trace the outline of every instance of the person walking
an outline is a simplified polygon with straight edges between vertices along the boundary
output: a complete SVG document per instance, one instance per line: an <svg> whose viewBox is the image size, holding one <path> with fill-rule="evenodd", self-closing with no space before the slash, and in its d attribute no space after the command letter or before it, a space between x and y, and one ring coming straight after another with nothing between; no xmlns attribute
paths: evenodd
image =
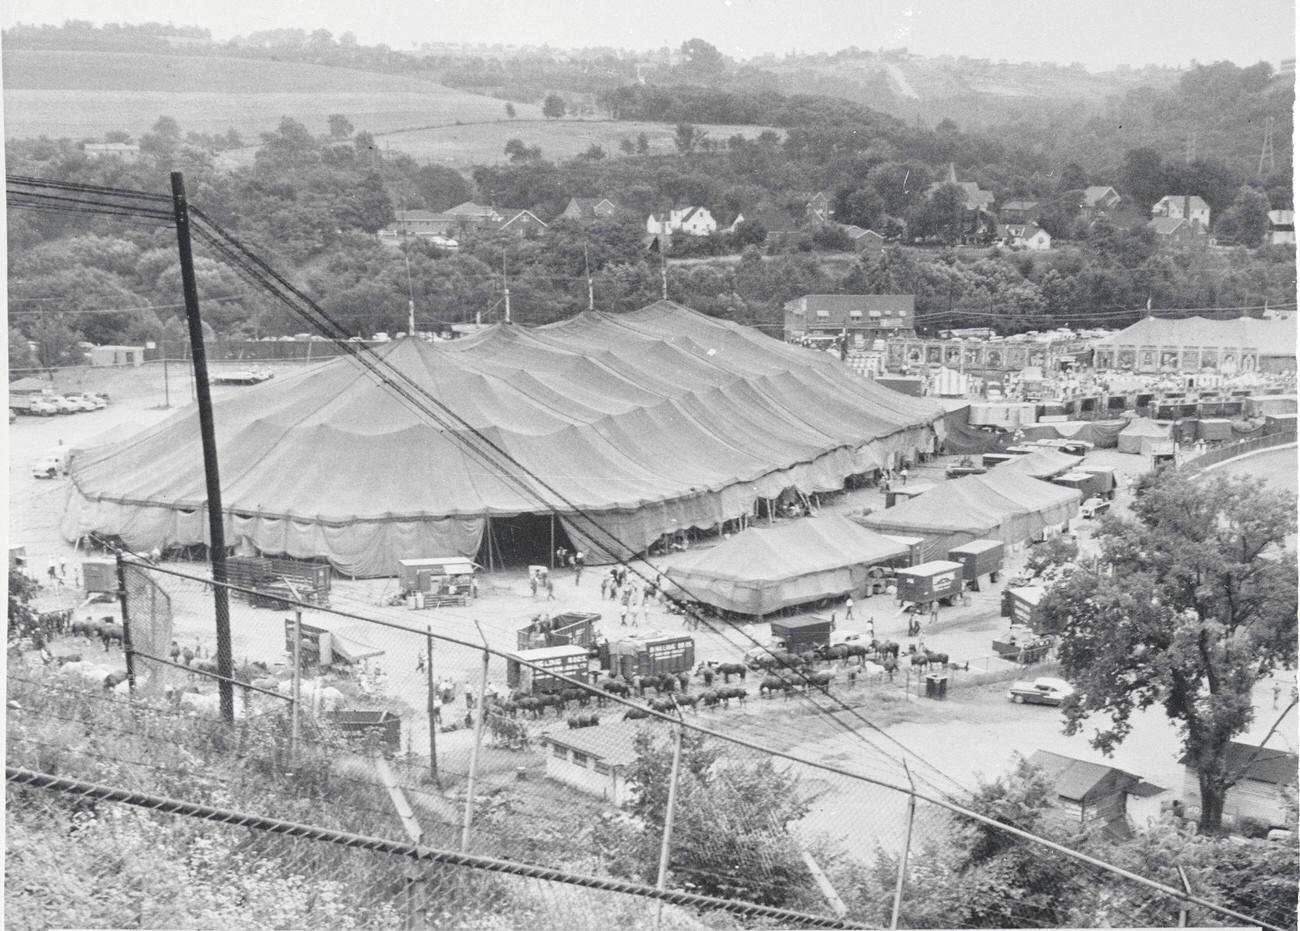
<svg viewBox="0 0 1300 931"><path fill-rule="evenodd" d="M1272 706L1275 710L1278 706L1278 701L1280 697L1282 689L1281 684L1275 681L1272 688L1273 702Z"/></svg>
<svg viewBox="0 0 1300 931"><path fill-rule="evenodd" d="M851 595L846 597L845 606L845 620L847 621L853 619L853 607L854 603Z"/></svg>
<svg viewBox="0 0 1300 931"><path fill-rule="evenodd" d="M55 557L51 555L48 561L48 576L53 581L57 581L57 574Z"/></svg>
<svg viewBox="0 0 1300 931"><path fill-rule="evenodd" d="M548 576L545 581L545 585L547 594L546 601L555 600L554 587L554 581Z"/></svg>
<svg viewBox="0 0 1300 931"><path fill-rule="evenodd" d="M60 556L58 561L59 565L59 574L62 580L67 578L67 564L66 557Z"/></svg>
<svg viewBox="0 0 1300 931"><path fill-rule="evenodd" d="M900 471L900 475L903 485L906 486L908 482L909 470L906 464L904 464Z"/></svg>
<svg viewBox="0 0 1300 931"><path fill-rule="evenodd" d="M422 649L417 655L417 664L416 669L417 673L425 671L426 667L425 653Z"/></svg>

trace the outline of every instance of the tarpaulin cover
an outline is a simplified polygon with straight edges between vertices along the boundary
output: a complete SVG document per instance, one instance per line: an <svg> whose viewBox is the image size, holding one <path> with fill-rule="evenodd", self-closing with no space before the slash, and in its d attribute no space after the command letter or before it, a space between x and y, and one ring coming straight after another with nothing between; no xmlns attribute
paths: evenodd
<svg viewBox="0 0 1300 931"><path fill-rule="evenodd" d="M944 482L925 495L889 509L867 515L859 522L883 533L924 537L922 556L926 560L942 558L955 547L978 538L998 539L1009 545L1027 540L1046 528L1064 524L1077 513L1081 494L1076 490L1056 486L1020 473L1006 471L1000 467L984 474L968 476Z"/></svg>
<svg viewBox="0 0 1300 931"><path fill-rule="evenodd" d="M1233 439L1233 428L1232 421L1225 419L1202 419L1197 422L1196 433L1196 439L1211 442L1221 442Z"/></svg>
<svg viewBox="0 0 1300 931"><path fill-rule="evenodd" d="M990 452L1005 447L1009 441L1011 434L1001 434L977 429L969 425L970 406L968 405L957 409L946 412L944 416L945 434L943 445L945 453L959 455Z"/></svg>
<svg viewBox="0 0 1300 931"><path fill-rule="evenodd" d="M845 478L933 449L943 424L935 403L898 394L853 375L839 361L665 301L622 316L590 313L534 331L501 324L469 338L435 343L403 338L378 350L378 361L396 390L349 356L237 391L213 404L229 544L251 543L260 553L327 558L339 571L356 576L395 574L399 558L477 553L490 515L558 513L573 540L593 561L636 554L669 530L708 526L750 512L757 497L774 497L791 485L806 494L840 489ZM137 551L206 542L205 490L197 418L191 407L122 442L74 454L62 532L69 541L93 531L119 535Z"/></svg>
<svg viewBox="0 0 1300 931"><path fill-rule="evenodd" d="M819 599L842 596L860 589L867 583L869 566L908 556L908 546L867 529L845 516L828 515L771 527L753 526L712 549L705 550L667 569L668 593L737 613L758 616Z"/></svg>
<svg viewBox="0 0 1300 931"><path fill-rule="evenodd" d="M1139 418L1134 420L1118 434L1118 448L1120 452L1131 453L1143 453L1143 440L1170 440L1170 426L1159 424L1147 418Z"/></svg>
<svg viewBox="0 0 1300 931"><path fill-rule="evenodd" d="M1117 446L1119 433L1128 425L1129 421L1121 419L1101 421L1064 421L1052 423L1040 423L1019 427L1026 440L1049 439L1069 439L1089 442L1098 448L1113 448Z"/></svg>
<svg viewBox="0 0 1300 931"><path fill-rule="evenodd" d="M1049 479L1077 468L1080 463L1080 458L1052 449L1043 449L1023 456L1019 456L997 466L999 470L1016 472L1040 479Z"/></svg>
<svg viewBox="0 0 1300 931"><path fill-rule="evenodd" d="M1263 435L1265 423L1264 418L1254 418L1246 420L1234 420L1230 421L1234 439L1254 438Z"/></svg>

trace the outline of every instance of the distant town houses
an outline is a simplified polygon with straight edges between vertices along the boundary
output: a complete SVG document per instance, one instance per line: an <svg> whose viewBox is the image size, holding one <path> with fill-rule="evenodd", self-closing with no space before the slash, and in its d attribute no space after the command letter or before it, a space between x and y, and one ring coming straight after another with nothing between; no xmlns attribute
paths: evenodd
<svg viewBox="0 0 1300 931"><path fill-rule="evenodd" d="M852 242L855 250L864 253L877 253L883 251L886 241L884 235L869 229L864 229L855 225L846 225L842 227Z"/></svg>
<svg viewBox="0 0 1300 931"><path fill-rule="evenodd" d="M678 233L696 236L705 236L717 231L718 224L707 207L690 206L681 208L674 208L666 213L653 213L649 215L646 224L647 233L654 236L671 236Z"/></svg>
<svg viewBox="0 0 1300 931"><path fill-rule="evenodd" d="M1268 214L1270 229L1268 241L1270 245L1295 245L1297 241L1294 226L1294 210L1270 210Z"/></svg>
<svg viewBox="0 0 1300 931"><path fill-rule="evenodd" d="M106 157L116 157L128 162L135 162L140 156L140 145L118 142L106 142L104 143L83 143L83 150L87 157L95 160Z"/></svg>
<svg viewBox="0 0 1300 931"><path fill-rule="evenodd" d="M805 214L807 218L823 222L830 222L833 218L834 211L831 198L825 191L819 191L811 196L805 205Z"/></svg>
<svg viewBox="0 0 1300 931"><path fill-rule="evenodd" d="M992 213L995 196L992 192L981 189L976 181L959 181L956 173L955 164L950 163L948 172L943 180L932 183L927 190L927 196L931 195L941 188L947 185L954 185L962 189L965 196L965 210L970 211Z"/></svg>
<svg viewBox="0 0 1300 931"><path fill-rule="evenodd" d="M619 213L620 209L614 201L606 197L571 197L559 218L579 222L589 222L599 219L614 217Z"/></svg>
<svg viewBox="0 0 1300 931"><path fill-rule="evenodd" d="M739 212L732 224L728 227L728 231L733 233L744 223L760 224L766 232L768 242L780 242L798 233L802 224L800 220L787 211L776 208L760 208L756 207Z"/></svg>
<svg viewBox="0 0 1300 931"><path fill-rule="evenodd" d="M914 334L915 296L898 294L882 295L841 295L809 294L786 302L784 306L784 336L788 342L810 337L832 337L846 334L856 342L868 343L875 338L888 335L909 336Z"/></svg>
<svg viewBox="0 0 1300 931"><path fill-rule="evenodd" d="M1210 226L1211 210L1208 204L1198 195L1167 195L1150 208L1153 218L1182 219L1201 224L1207 231Z"/></svg>
<svg viewBox="0 0 1300 931"><path fill-rule="evenodd" d="M1036 223L1039 217L1040 205L1038 201L1030 200L1014 200L1004 203L998 212L1000 220L1007 224L1025 224Z"/></svg>
<svg viewBox="0 0 1300 931"><path fill-rule="evenodd" d="M384 243L397 245L415 239L449 250L458 249L462 237L476 230L506 233L522 237L535 234L547 228L547 224L529 210L518 208L498 208L466 202L440 212L421 209L395 211L394 221L377 233L378 239Z"/></svg>
<svg viewBox="0 0 1300 931"><path fill-rule="evenodd" d="M1085 216L1094 217L1116 210L1123 198L1112 186L1090 186L1084 189L1081 208Z"/></svg>
<svg viewBox="0 0 1300 931"><path fill-rule="evenodd" d="M1157 244L1160 248L1198 248L1208 244L1208 229L1198 221L1174 217L1158 216L1149 221L1147 225L1154 232Z"/></svg>
<svg viewBox="0 0 1300 931"><path fill-rule="evenodd" d="M1032 251L1045 251L1051 248L1052 237L1045 230L1033 223L1006 223L998 227L998 238L1007 248L1024 249Z"/></svg>

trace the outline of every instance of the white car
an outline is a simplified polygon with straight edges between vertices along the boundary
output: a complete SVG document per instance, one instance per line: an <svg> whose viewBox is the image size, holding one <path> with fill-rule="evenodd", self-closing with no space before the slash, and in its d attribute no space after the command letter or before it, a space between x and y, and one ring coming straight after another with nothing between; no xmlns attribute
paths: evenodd
<svg viewBox="0 0 1300 931"><path fill-rule="evenodd" d="M82 410L92 411L105 409L108 403L101 397L95 394L89 393L78 394L66 395L65 398L69 401L78 404Z"/></svg>
<svg viewBox="0 0 1300 931"><path fill-rule="evenodd" d="M96 409L95 404L78 394L72 394L63 396L64 403L72 407L73 411L91 411Z"/></svg>
<svg viewBox="0 0 1300 931"><path fill-rule="evenodd" d="M77 412L82 409L79 405L75 404L63 396L54 395L49 398L50 403L55 407L56 413L67 414Z"/></svg>
<svg viewBox="0 0 1300 931"><path fill-rule="evenodd" d="M1008 691L1008 698L1015 703L1033 703L1059 706L1075 692L1074 687L1064 680L1051 677L1039 677L1031 682L1023 681L1014 682Z"/></svg>
<svg viewBox="0 0 1300 931"><path fill-rule="evenodd" d="M68 447L60 447L49 451L32 464L32 475L36 478L55 478L61 474L66 474L68 469Z"/></svg>
<svg viewBox="0 0 1300 931"><path fill-rule="evenodd" d="M54 404L50 398L44 397L39 397L31 400L26 409L29 414L40 416L51 416L60 412L60 407Z"/></svg>

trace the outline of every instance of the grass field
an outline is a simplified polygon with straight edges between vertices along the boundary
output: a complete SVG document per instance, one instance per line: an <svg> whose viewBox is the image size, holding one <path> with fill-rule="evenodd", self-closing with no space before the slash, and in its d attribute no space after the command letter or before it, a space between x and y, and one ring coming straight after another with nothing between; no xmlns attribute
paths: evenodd
<svg viewBox="0 0 1300 931"><path fill-rule="evenodd" d="M122 129L136 135L147 131L162 114L175 117L184 131L224 132L233 126L248 139L276 127L283 116L298 118L314 132L324 132L329 114L343 113L360 129L380 133L403 127L495 120L504 116L504 102L415 78L307 64L198 56L138 55L98 52L20 50L6 53L3 62L5 138L37 137L97 138L111 130ZM520 118L540 118L540 106L515 104Z"/></svg>
<svg viewBox="0 0 1300 931"><path fill-rule="evenodd" d="M585 120L543 120L539 106L515 102L516 119L506 119L503 100L469 93L418 78L299 63L184 55L141 55L88 51L18 50L4 54L4 137L95 139L114 129L140 136L163 114L176 118L184 131L218 133L233 128L252 143L259 133L275 129L284 115L294 117L315 133L325 132L329 114L344 113L357 129L373 133L385 149L460 168L505 161L504 144L515 136L541 148L546 159L569 159L595 144L617 156L620 140L646 133L653 153L675 153L674 126L667 124ZM715 140L738 134L754 138L765 126L701 126ZM221 155L228 165L250 162L255 146Z"/></svg>

